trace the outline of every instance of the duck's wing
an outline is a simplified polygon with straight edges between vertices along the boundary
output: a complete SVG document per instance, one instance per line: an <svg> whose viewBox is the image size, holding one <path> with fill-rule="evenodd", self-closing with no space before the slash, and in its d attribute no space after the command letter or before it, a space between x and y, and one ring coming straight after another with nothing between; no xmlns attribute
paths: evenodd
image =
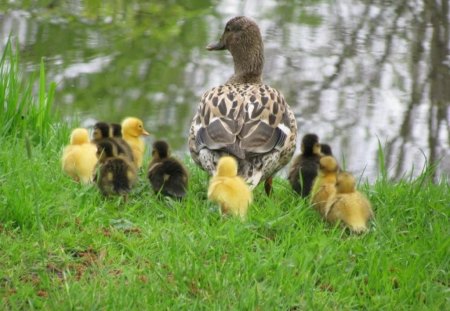
<svg viewBox="0 0 450 311"><path fill-rule="evenodd" d="M212 89L204 94L199 105L195 122L198 127L196 138L197 151L205 147L214 150L223 150L242 159L255 154L259 154L282 148L286 141L286 137L291 133L290 122L284 98L278 91L266 85L254 84L227 84Z"/></svg>

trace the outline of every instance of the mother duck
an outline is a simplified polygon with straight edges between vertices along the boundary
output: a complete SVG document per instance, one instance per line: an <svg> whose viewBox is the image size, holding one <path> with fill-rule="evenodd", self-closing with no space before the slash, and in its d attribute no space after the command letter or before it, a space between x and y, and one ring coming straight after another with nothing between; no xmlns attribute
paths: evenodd
<svg viewBox="0 0 450 311"><path fill-rule="evenodd" d="M214 87L204 93L192 122L189 135L189 147L192 157L196 164L213 176L219 158L224 155L233 155L238 162L239 173L250 185L253 190L260 182L265 181L265 191L269 194L272 189L272 176L290 161L296 147L297 126L295 117L280 91L262 83L262 74L264 62L263 45L261 34L257 24L247 17L239 16L228 21L219 42L207 46L208 51L229 49L234 61L234 73L225 84Z"/></svg>

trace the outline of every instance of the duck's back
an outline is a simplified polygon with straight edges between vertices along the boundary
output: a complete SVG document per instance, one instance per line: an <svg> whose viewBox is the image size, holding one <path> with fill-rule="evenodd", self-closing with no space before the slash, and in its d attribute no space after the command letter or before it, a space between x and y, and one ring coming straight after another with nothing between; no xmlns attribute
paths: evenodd
<svg viewBox="0 0 450 311"><path fill-rule="evenodd" d="M191 128L189 147L194 160L212 175L216 166L207 164L201 153L202 149L208 149L208 155L212 149L217 156L211 161L217 164L217 160L222 154L230 154L235 156L239 163L240 175L246 178L246 172L242 171L246 167L245 162L252 162L255 157L262 163L264 155L278 153L267 173L269 176L288 163L294 151L297 131L295 118L281 93L267 85L259 84L245 83L241 84L227 84L212 88L203 95Z"/></svg>
<svg viewBox="0 0 450 311"><path fill-rule="evenodd" d="M154 164L150 166L148 173L148 177L153 188L155 192L159 192L166 196L170 196L176 198L182 198L185 196L187 188L188 176L186 171L182 165L176 160L171 158L167 158L160 162Z"/></svg>
<svg viewBox="0 0 450 311"><path fill-rule="evenodd" d="M370 203L364 195L357 191L350 193L337 194L327 205L327 220L331 222L335 222L339 220L343 221L352 231L361 232L367 230L367 222L373 215L372 209Z"/></svg>
<svg viewBox="0 0 450 311"><path fill-rule="evenodd" d="M96 150L97 152L96 146L90 143L87 143L79 145L70 145L64 148L62 159L62 167L65 172L71 177L84 183L88 183L92 180L94 171L97 161Z"/></svg>
<svg viewBox="0 0 450 311"><path fill-rule="evenodd" d="M288 176L288 179L294 191L304 197L308 196L311 192L313 186L314 180L317 177L318 173L320 156L316 155L306 155L300 154L294 161Z"/></svg>
<svg viewBox="0 0 450 311"><path fill-rule="evenodd" d="M133 165L127 160L121 157L111 157L106 160L100 167L100 176L98 180L98 184L100 189L105 195L112 194L117 194L121 195L129 192L136 179L136 173Z"/></svg>
<svg viewBox="0 0 450 311"><path fill-rule="evenodd" d="M223 177L215 176L211 179L208 191L208 198L213 201L217 202L228 209L227 212L230 212L236 215L242 215L246 214L247 209L252 200L252 196L251 192L249 188L243 179L238 176L232 177Z"/></svg>

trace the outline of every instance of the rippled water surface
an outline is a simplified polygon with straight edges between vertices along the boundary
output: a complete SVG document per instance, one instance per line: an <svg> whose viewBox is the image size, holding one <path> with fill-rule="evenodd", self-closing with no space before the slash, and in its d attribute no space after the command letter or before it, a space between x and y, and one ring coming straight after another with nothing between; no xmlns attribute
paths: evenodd
<svg viewBox="0 0 450 311"><path fill-rule="evenodd" d="M350 171L373 180L378 174L378 145L383 147L389 175L395 178L418 174L426 162L439 161L437 176L450 174L450 58L449 1L356 1L272 1L268 0L226 1L67 0L25 1L8 0L0 5L0 47L4 46L10 33L18 41L23 69L28 73L37 72L41 57L45 61L48 80L57 82L56 106L66 118L76 118L85 126L90 126L98 120L119 121L125 116L134 115L144 119L146 128L156 137L167 139L179 154L187 152L187 135L190 122L200 97L205 90L226 81L233 71L232 60L227 52L207 52L204 47L210 42L218 39L227 20L236 15L247 15L257 21L263 34L266 60L264 75L265 82L279 89L296 113L299 126L299 138L309 132L317 133L322 141L330 143L336 156Z"/></svg>

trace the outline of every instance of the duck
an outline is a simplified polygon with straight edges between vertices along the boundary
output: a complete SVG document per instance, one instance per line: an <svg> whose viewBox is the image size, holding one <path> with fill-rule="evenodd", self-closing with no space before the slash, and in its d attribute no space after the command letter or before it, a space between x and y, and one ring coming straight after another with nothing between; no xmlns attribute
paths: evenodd
<svg viewBox="0 0 450 311"><path fill-rule="evenodd" d="M208 45L207 50L212 51L227 50L231 53L234 63L234 73L224 84L216 86L206 91L201 98L189 130L188 142L190 153L194 162L212 176L216 170L219 159L227 154L233 156L238 161L238 173L249 185L252 190L260 183L264 181L266 194L270 194L272 190L272 176L290 162L296 148L297 122L294 114L280 91L262 82L262 74L264 62L263 43L260 30L257 24L249 18L244 16L237 16L228 21L219 42Z"/></svg>
<svg viewBox="0 0 450 311"><path fill-rule="evenodd" d="M213 202L217 202L220 206L222 215L231 215L240 217L244 221L247 215L249 205L251 204L253 199L251 190L249 186L242 177L238 176L238 165L236 159L230 156L224 156L218 161L217 170L209 182L208 193L208 199Z"/></svg>
<svg viewBox="0 0 450 311"><path fill-rule="evenodd" d="M161 193L162 195L171 197L180 200L185 197L188 186L188 172L182 163L177 159L171 156L169 145L165 140L158 140L153 143L152 158L151 162L150 162L147 176L153 189L157 193Z"/></svg>
<svg viewBox="0 0 450 311"><path fill-rule="evenodd" d="M108 140L117 146L118 154L124 155L130 159L134 164L134 159L133 152L130 146L122 137L122 129L121 124L113 123L101 122L97 122L93 128L93 141L98 142L102 140Z"/></svg>
<svg viewBox="0 0 450 311"><path fill-rule="evenodd" d="M151 135L144 129L143 121L139 119L134 117L128 117L123 120L121 124L122 128L122 136L124 140L128 143L131 148L135 164L138 169L142 166L144 151L145 153L145 144L141 137L142 136L147 136Z"/></svg>
<svg viewBox="0 0 450 311"><path fill-rule="evenodd" d="M320 152L322 156L333 156L332 150L330 145L328 144L321 143L320 146Z"/></svg>
<svg viewBox="0 0 450 311"><path fill-rule="evenodd" d="M127 201L128 195L132 187L136 182L137 178L137 173L136 166L126 156L119 154L118 147L115 143L110 140L100 140L97 144L97 156L99 164L98 171L98 175L96 179L98 187L104 196L116 195L120 195L124 197L125 201Z"/></svg>
<svg viewBox="0 0 450 311"><path fill-rule="evenodd" d="M368 231L367 222L374 216L370 201L360 192L356 190L356 184L354 176L347 172L341 172L337 175L336 186L336 193L328 202L325 208L325 217L328 222L335 223L338 221L342 221L353 233L362 233Z"/></svg>
<svg viewBox="0 0 450 311"><path fill-rule="evenodd" d="M301 154L296 157L293 161L288 176L288 180L293 190L304 198L310 194L314 180L317 175L319 167L319 162L322 155L321 152L321 144L319 144L319 139L317 135L312 133L308 133L302 138L301 147Z"/></svg>
<svg viewBox="0 0 450 311"><path fill-rule="evenodd" d="M62 160L62 170L76 181L85 184L91 183L93 179L93 175L97 162L96 153L97 149L95 145L90 142L88 129L83 128L77 128L71 131L70 144L63 149Z"/></svg>
<svg viewBox="0 0 450 311"><path fill-rule="evenodd" d="M335 186L339 167L335 158L331 156L324 156L320 158L319 165L319 171L317 176L314 181L313 187L311 193L311 202L313 206L320 214L323 218L325 215L325 207L328 201L336 192L336 188Z"/></svg>

